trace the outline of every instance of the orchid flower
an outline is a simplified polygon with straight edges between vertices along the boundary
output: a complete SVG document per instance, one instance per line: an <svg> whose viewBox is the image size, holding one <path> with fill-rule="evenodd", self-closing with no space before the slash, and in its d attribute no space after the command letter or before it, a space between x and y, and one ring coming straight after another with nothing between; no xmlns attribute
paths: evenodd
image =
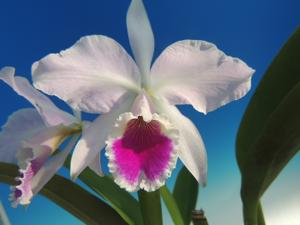
<svg viewBox="0 0 300 225"><path fill-rule="evenodd" d="M29 204L33 196L40 191L45 184L49 181L63 164L66 158L76 143L79 137L83 123L78 118L59 109L52 103L50 99L32 87L26 79L18 76L14 76L15 69L11 67L5 67L0 72L0 79L9 85L20 95L26 98L35 108L28 108L19 110L12 114L5 125L4 125L0 134L0 161L10 163L18 163L20 175L16 179L18 184L12 188L12 192L10 196L12 202L12 206L16 207L19 204L25 205ZM55 153L58 148L70 135L72 137L65 149L51 157Z"/></svg>
<svg viewBox="0 0 300 225"><path fill-rule="evenodd" d="M129 191L135 191L141 189L152 192L162 186L170 175L175 166L178 157L199 182L206 185L207 164L206 151L201 137L195 125L177 109L175 105L190 104L196 110L205 114L242 97L249 91L251 84L251 77L254 71L238 58L233 58L226 55L213 44L205 41L195 40L186 40L177 42L166 48L151 66L154 49L154 37L142 0L132 0L127 13L127 27L129 39L135 61L126 52L123 47L111 38L101 35L94 35L82 37L74 46L57 54L51 54L34 63L32 67L32 75L34 86L38 89L50 95L55 95L70 104L74 109L90 113L98 113L102 114L87 128L83 130L82 136L75 148L71 161L71 176L75 179L105 146L108 161L108 166L117 184Z"/></svg>

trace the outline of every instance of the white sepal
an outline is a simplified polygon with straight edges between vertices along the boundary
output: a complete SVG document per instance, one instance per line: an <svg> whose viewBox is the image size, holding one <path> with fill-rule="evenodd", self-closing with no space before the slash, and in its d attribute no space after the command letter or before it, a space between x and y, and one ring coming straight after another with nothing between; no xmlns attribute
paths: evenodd
<svg viewBox="0 0 300 225"><path fill-rule="evenodd" d="M251 80L254 70L248 66L240 59L231 57L226 55L213 44L204 41L190 40L185 40L174 43L165 49L154 63L151 69L151 88L155 91L156 95L164 96L171 105L184 104L191 104L196 110L205 114L218 108L230 102L241 98L250 90L251 84Z"/></svg>

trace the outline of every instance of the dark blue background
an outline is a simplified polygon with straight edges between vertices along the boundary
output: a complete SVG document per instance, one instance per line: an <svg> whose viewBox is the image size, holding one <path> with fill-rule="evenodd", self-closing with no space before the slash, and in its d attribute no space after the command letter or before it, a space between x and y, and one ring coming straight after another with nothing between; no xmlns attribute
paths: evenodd
<svg viewBox="0 0 300 225"><path fill-rule="evenodd" d="M283 44L300 23L300 0L249 0L245 1L237 0L213 0L209 1L193 0L146 0L145 4L151 21L156 40L155 57L166 47L176 41L184 39L200 39L214 43L228 55L239 57L256 70L253 80L253 87L250 93L240 101L235 102L205 116L195 112L191 107L182 107L183 112L191 117L200 130L207 148L209 163L209 175L208 186L204 191L200 190L199 206L205 209L212 225L241 225L241 209L239 197L239 172L235 161L234 148L235 137L241 117L254 90L266 69ZM46 0L42 1L34 0L21 1L15 0L0 0L0 66L12 65L16 67L18 75L23 75L30 79L30 69L33 62L50 53L59 51L69 47L82 36L92 34L104 34L117 40L129 51L129 47L125 23L125 16L130 0L98 0L72 1ZM36 197L33 202L26 210L22 208L11 209L7 200L8 187L0 184L0 197L6 208L12 223L18 225L77 224L81 223L52 203L42 197ZM0 124L4 124L9 114L21 108L31 106L15 93L1 81L0 86L0 101L1 105ZM274 195L265 200L267 205L272 205L273 197L281 193L295 193L296 187L300 188L300 182L295 182L295 167L299 171L300 159L295 159L292 164L280 178L287 185L281 186L280 181L274 184L277 188L273 188ZM171 223L165 212L166 224ZM55 100L61 107L66 107L63 103ZM271 216L272 208L266 213ZM175 176L168 183L173 184ZM300 208L300 203L296 207Z"/></svg>

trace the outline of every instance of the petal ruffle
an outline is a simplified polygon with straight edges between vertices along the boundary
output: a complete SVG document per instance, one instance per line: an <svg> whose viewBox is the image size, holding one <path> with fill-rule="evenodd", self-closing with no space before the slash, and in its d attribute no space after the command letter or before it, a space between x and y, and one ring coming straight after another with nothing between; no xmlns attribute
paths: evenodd
<svg viewBox="0 0 300 225"><path fill-rule="evenodd" d="M179 145L179 157L183 163L199 183L200 181L204 187L206 185L207 175L207 157L205 147L202 139L197 129L193 123L179 111L176 107L171 105L165 100L161 100L153 99L153 102L156 107L157 112L161 114L166 116L174 125L179 131L180 136Z"/></svg>
<svg viewBox="0 0 300 225"><path fill-rule="evenodd" d="M141 188L147 191L154 191L164 185L167 178L171 176L172 171L175 167L178 156L178 139L179 132L167 119L156 114L153 114L151 121L145 122L142 116L135 116L131 113L123 113L118 119L107 142L106 155L108 157L109 161L108 167L114 178L116 183L128 191L136 191Z"/></svg>
<svg viewBox="0 0 300 225"><path fill-rule="evenodd" d="M50 99L32 87L30 83L24 77L15 76L15 69L12 67L3 67L0 72L0 79L6 83L15 91L20 95L27 99L37 110L45 122L49 126L54 126L60 124L69 125L73 123L78 122L76 118L69 114L59 109L54 105Z"/></svg>
<svg viewBox="0 0 300 225"><path fill-rule="evenodd" d="M33 178L37 173L46 161L51 154L52 149L47 146L39 146L34 149L28 148L24 148L19 151L17 156L20 169L19 168L20 175L16 179L18 184L14 187L12 187L12 192L10 198L13 207L17 207L19 204L23 205L27 205L31 202L31 198L35 195L33 194L31 186L31 182Z"/></svg>
<svg viewBox="0 0 300 225"><path fill-rule="evenodd" d="M34 109L26 108L27 109L22 109L15 112L9 117L6 123L2 128L0 135L0 161L10 163L16 163L16 152L21 148L23 140L32 136L39 132L40 130L45 128L46 126L38 112Z"/></svg>
<svg viewBox="0 0 300 225"><path fill-rule="evenodd" d="M151 26L144 6L142 0L132 0L127 13L127 27L130 44L136 61L139 67L142 74L143 78L147 78L149 72L154 50L154 38ZM148 82L145 79L144 82Z"/></svg>
<svg viewBox="0 0 300 225"><path fill-rule="evenodd" d="M205 41L187 40L177 42L166 48L155 62L151 70L151 77L152 89L169 100L172 105L179 104L191 104L197 111L205 113L212 111L234 100L241 98L249 91L251 84L251 77L254 72L254 70L247 66L244 62L239 59L227 56L214 45Z"/></svg>
<svg viewBox="0 0 300 225"><path fill-rule="evenodd" d="M65 150L55 155L51 160L47 161L50 156L56 151L58 147L72 132L71 128L60 126L54 127L46 127L42 129L29 139L24 141L16 156L18 160L18 164L20 168L20 175L15 179L19 182L14 188L13 186L11 196L12 204L15 208L19 204L26 205L30 203L31 199L51 178L64 163L65 159L73 148L79 136L79 134L74 135L74 136L67 146Z"/></svg>
<svg viewBox="0 0 300 225"><path fill-rule="evenodd" d="M140 80L139 71L134 61L118 43L109 37L98 35L84 36L70 48L57 54L50 54L32 65L32 70L34 86L39 89L48 94L57 96L70 104L74 109L92 113L104 113L109 112L116 102L130 90L135 92L139 90Z"/></svg>
<svg viewBox="0 0 300 225"><path fill-rule="evenodd" d="M95 158L98 154L105 146L105 142L113 127L118 116L124 112L129 111L133 101L135 97L131 96L126 99L115 105L113 109L108 113L101 115L88 127L83 130L81 138L75 147L73 154L72 154L70 171L72 179L76 179L83 170L89 165L94 162Z"/></svg>

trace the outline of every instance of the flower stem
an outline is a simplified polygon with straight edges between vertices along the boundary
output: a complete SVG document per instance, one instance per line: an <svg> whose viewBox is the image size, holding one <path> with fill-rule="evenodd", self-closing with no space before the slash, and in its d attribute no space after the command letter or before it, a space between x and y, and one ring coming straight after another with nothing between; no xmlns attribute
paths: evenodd
<svg viewBox="0 0 300 225"><path fill-rule="evenodd" d="M162 219L162 214L160 198L160 194L159 190L157 191L152 192L148 192L141 190L138 193L139 201L143 218L144 225L161 225L163 224Z"/></svg>
<svg viewBox="0 0 300 225"><path fill-rule="evenodd" d="M258 220L258 224L261 225L265 225L265 221L263 212L262 207L260 202L259 201L258 209L256 210L258 210L257 214Z"/></svg>

